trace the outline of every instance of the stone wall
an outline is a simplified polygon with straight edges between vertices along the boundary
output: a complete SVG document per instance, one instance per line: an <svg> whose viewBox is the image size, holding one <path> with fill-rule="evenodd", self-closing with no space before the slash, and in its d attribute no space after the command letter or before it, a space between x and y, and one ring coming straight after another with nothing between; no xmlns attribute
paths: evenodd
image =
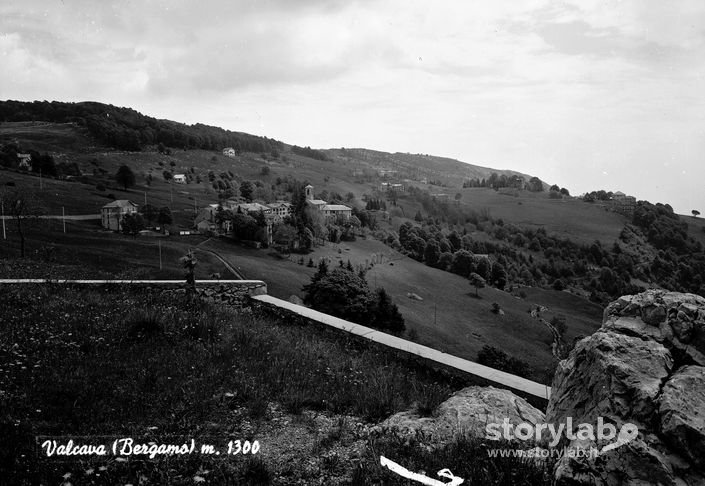
<svg viewBox="0 0 705 486"><path fill-rule="evenodd" d="M240 307L248 305L251 296L267 294L267 286L265 282L256 280L196 280L196 291L205 301ZM1 279L0 285L24 285L28 284L94 286L99 287L116 286L142 287L160 290L165 293L170 293L178 296L188 293L188 287L184 280L65 280L43 279Z"/></svg>

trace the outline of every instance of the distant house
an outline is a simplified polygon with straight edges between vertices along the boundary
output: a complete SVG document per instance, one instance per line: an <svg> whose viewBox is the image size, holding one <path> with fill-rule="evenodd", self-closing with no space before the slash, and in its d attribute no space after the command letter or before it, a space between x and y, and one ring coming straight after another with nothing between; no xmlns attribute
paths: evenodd
<svg viewBox="0 0 705 486"><path fill-rule="evenodd" d="M122 219L127 214L132 214L138 212L138 205L128 200L116 200L107 204L101 208L101 222L103 227L107 229L118 231L122 230Z"/></svg>
<svg viewBox="0 0 705 486"><path fill-rule="evenodd" d="M612 206L614 211L627 216L632 216L636 207L636 197L626 195L618 190L612 197Z"/></svg>
<svg viewBox="0 0 705 486"><path fill-rule="evenodd" d="M223 220L219 225L216 221L216 216L220 207L222 211L230 208L213 203L200 210L194 221L194 225L200 234L226 234L232 232L232 221L228 219Z"/></svg>
<svg viewBox="0 0 705 486"><path fill-rule="evenodd" d="M396 183L382 182L380 188L383 191L387 192L391 191L398 192L404 192L405 189L403 184L399 183Z"/></svg>
<svg viewBox="0 0 705 486"><path fill-rule="evenodd" d="M215 222L211 222L207 220L202 220L195 225L199 233L206 235L213 234L217 233L217 226Z"/></svg>
<svg viewBox="0 0 705 486"><path fill-rule="evenodd" d="M31 154L17 153L17 157L19 161L18 166L21 169L31 170Z"/></svg>
<svg viewBox="0 0 705 486"><path fill-rule="evenodd" d="M182 184L186 184L187 182L186 175L184 174L174 174L173 177L173 181L176 183Z"/></svg>
<svg viewBox="0 0 705 486"><path fill-rule="evenodd" d="M236 152L233 147L228 147L223 149L223 155L225 155L229 157L234 157L236 156Z"/></svg>

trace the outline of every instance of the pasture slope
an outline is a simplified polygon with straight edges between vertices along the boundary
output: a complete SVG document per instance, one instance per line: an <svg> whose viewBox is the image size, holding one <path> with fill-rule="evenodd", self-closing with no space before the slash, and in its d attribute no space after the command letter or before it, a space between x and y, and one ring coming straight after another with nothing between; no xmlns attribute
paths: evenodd
<svg viewBox="0 0 705 486"><path fill-rule="evenodd" d="M329 151L331 160L317 160L295 154L286 148L278 155L245 153L232 159L217 152L201 150L174 150L168 155L152 149L139 152L119 152L100 145L71 124L4 123L0 125L0 143L18 141L24 148L50 152L58 162L77 162L84 176L68 181L43 178L41 183L36 175L7 170L0 172L1 183L36 189L47 214L94 214L113 197L172 208L176 230L190 230L196 208L218 200L209 178L209 171L217 175L230 172L243 180L259 180L272 185L276 179L289 177L314 184L316 192L327 191L355 195L351 203L362 207L362 195L375 195L379 187L379 179L357 178L352 174L364 170L368 175L385 166L384 158L371 158L363 151L348 151L344 159L336 152ZM594 331L600 324L602 309L566 292L525 289L526 300L492 288L482 289L478 299L464 278L426 266L401 255L377 241L360 239L339 245L327 244L304 257L305 262L325 257L363 264L383 259L366 274L370 284L386 288L405 317L408 329L415 329L421 343L473 360L484 344L494 345L529 363L539 375L552 366L549 331L528 315L532 303L548 306L547 318L559 313L567 318L568 339ZM407 182L432 192L461 193L460 205L519 226L542 226L549 232L587 244L597 239L608 245L615 241L626 219L601 207L574 199L552 200L544 193L518 192L515 196L483 188L461 189L462 177L454 178L455 188ZM159 271L156 238L132 238L102 232L95 223L70 223L68 235L62 235L60 222L52 221L30 232L30 243L39 254L45 246L52 246L52 259L84 260L105 270L114 268L148 277L164 278L181 274L176 258L204 240L200 237L162 238L163 268ZM308 282L314 269L298 264L299 256L283 259L267 250L246 249L226 241L211 240L203 246L216 251L248 278L267 280L271 295L287 299L293 294L301 295L301 287ZM123 163L136 173L136 185L126 191L114 183L114 174ZM200 177L201 182L182 185L167 183L162 176L163 170ZM391 218L393 228L422 208L417 202L402 198L398 201L406 216ZM227 272L214 256L202 253L200 273ZM8 245L3 245L2 255L11 255L17 248L11 237ZM503 317L490 312L491 304L496 301L505 312ZM408 299L410 293L419 295L423 301ZM448 171L457 163L447 162ZM429 168L438 171L438 165Z"/></svg>

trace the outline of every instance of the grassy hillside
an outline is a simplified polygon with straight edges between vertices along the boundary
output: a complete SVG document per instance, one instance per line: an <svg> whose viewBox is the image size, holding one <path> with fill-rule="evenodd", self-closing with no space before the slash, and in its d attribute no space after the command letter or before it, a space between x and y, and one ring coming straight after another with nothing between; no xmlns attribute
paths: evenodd
<svg viewBox="0 0 705 486"><path fill-rule="evenodd" d="M463 195L460 204L478 210L484 208L488 210L492 218L501 219L506 222L525 227L543 227L548 233L567 238L579 243L589 244L597 240L605 244L611 244L618 239L620 232L628 220L625 216L608 210L605 206L597 203L590 204L576 198L550 199L545 192L534 192L522 191L516 195L485 188L468 188L458 190Z"/></svg>
<svg viewBox="0 0 705 486"><path fill-rule="evenodd" d="M391 179L406 179L419 180L423 178L440 181L452 187L462 183L466 179L476 178L480 179L489 177L491 173L495 172L499 175L519 175L529 180L532 176L514 171L483 167L453 159L425 154L389 153L358 148L350 149L344 148L327 150L324 152L334 161L350 165L358 169L370 168L373 172L381 169L392 170L397 172L388 176Z"/></svg>
<svg viewBox="0 0 705 486"><path fill-rule="evenodd" d="M374 194L381 178L359 180L352 172L380 165L377 159L371 160L371 151L346 151L344 164L339 151L329 152L329 160L318 160L302 156L285 147L278 155L245 152L232 159L212 150L174 150L168 155L149 148L136 153L106 149L73 124L0 123L0 142L19 141L22 146L46 150L65 161L76 162L85 176L69 181L44 178L38 195L49 214L93 214L114 197L171 208L175 218L175 230L190 230L195 208L217 200L217 194L207 175L230 172L241 180L257 180L274 184L277 178L291 177L312 183L319 194L322 190L355 194L352 203L362 206L361 196ZM316 261L322 257L350 259L355 265L373 261L375 255L385 255L385 260L367 274L371 284L385 287L422 343L473 360L484 344L494 345L528 362L535 370L535 378L545 380L552 363L548 330L527 315L531 304L541 304L568 318L568 339L598 328L602 310L564 292L537 291L526 300L489 288L481 291L482 299L474 299L466 279L426 266L401 255L378 242L370 239L339 246L327 245L304 257ZM59 221L46 221L33 234L30 250L40 257L48 251L56 262L80 258L105 271L116 270L158 277L181 276L176 259L205 239L194 237L162 239L164 269L159 271L157 241L153 238L132 238L101 231L95 223L70 222L65 236ZM547 230L588 243L598 239L611 245L623 225L623 218L602 208L574 200L550 200L545 193L520 192L518 198L488 189L458 189L461 207L478 211L485 210L494 218L525 226L544 226ZM249 278L260 278L268 282L270 293L283 298L300 293L314 271L297 263L298 258L284 261L265 250L253 250L213 240L204 247L215 249ZM10 170L0 172L3 183L39 189L38 176ZM125 191L112 180L115 173L125 163L136 173L136 185ZM227 273L213 256L202 252L198 269L203 277L215 272ZM161 175L164 170L200 177L202 182L180 185L166 182ZM416 202L400 197L399 206L409 218L421 208ZM9 239L0 250L7 257L17 253L17 241L11 230ZM404 164L422 163L418 156L389 155ZM506 311L502 318L488 311L494 301ZM454 166L459 162L429 158L431 163ZM449 191L445 188L413 184L434 191ZM419 294L424 301L409 300L407 293ZM396 228L405 218L394 217L391 225ZM153 181L146 183L151 172Z"/></svg>
<svg viewBox="0 0 705 486"><path fill-rule="evenodd" d="M567 339L570 343L576 336L592 334L601 324L602 308L570 293L526 288L526 299L492 288L480 289L480 298L476 298L474 290L465 278L426 266L399 253L372 239L320 246L311 254L304 256L304 265L299 264L300 255L293 255L287 260L274 253L244 248L225 241L211 240L203 247L215 250L231 264L244 272L248 278L262 279L268 282L268 293L287 300L292 294L303 298L302 287L310 281L315 269L307 266L309 258L316 262L321 258L329 258L333 265L350 260L354 266L381 260L366 274L369 285L384 287L392 297L403 315L408 329L415 329L420 343L474 361L483 345L493 345L529 363L534 369L534 379L546 381L552 370L551 335L547 328L528 314L532 305L542 305L549 309L543 317L563 316L567 318ZM506 314L502 317L490 311L493 302L497 302ZM408 294L417 294L423 301L408 298Z"/></svg>
<svg viewBox="0 0 705 486"><path fill-rule="evenodd" d="M375 437L368 431L389 414L413 408L425 415L457 389L475 383L421 365L411 358L398 356L372 343L361 342L314 326L302 326L264 316L235 311L195 300L142 289L38 286L5 287L0 298L0 386L4 392L0 396L0 471L4 484L255 484L313 484L325 479L327 484L405 484L395 475L379 467L379 453L419 467L434 461L432 456L405 445L395 436ZM36 436L52 436L62 445L72 438L75 444L110 445L115 438L132 438L136 443L179 444L190 441L214 446L220 455L194 454L142 460L144 456L47 458L38 455ZM551 468L524 464L520 460L488 458L485 445L465 440L441 450L445 466L466 474L476 468L484 485L536 484ZM259 445L257 453L227 454L230 441ZM41 301L42 306L26 306L28 294ZM526 482L507 481L507 475Z"/></svg>

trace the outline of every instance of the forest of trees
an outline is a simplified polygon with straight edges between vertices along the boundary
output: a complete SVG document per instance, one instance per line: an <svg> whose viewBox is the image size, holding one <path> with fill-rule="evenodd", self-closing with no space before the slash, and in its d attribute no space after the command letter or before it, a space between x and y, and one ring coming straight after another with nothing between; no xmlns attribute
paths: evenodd
<svg viewBox="0 0 705 486"><path fill-rule="evenodd" d="M505 174L500 175L494 172L487 178L475 178L464 181L463 188L472 188L481 187L498 189L501 188L507 188L524 189L535 192L540 192L544 190L544 183L537 177L532 177L528 182L521 176L516 175L508 176Z"/></svg>
<svg viewBox="0 0 705 486"><path fill-rule="evenodd" d="M246 151L260 153L271 152L282 147L281 142L275 140L227 130L202 124L188 125L166 120L159 120L142 114L132 109L94 102L85 102L75 103L39 101L30 102L12 101L0 101L0 122L41 121L60 123L74 123L84 128L100 142L120 150L138 151L147 146L160 145L184 149L220 150L226 147L233 147L237 151Z"/></svg>
<svg viewBox="0 0 705 486"><path fill-rule="evenodd" d="M295 145L291 147L292 152L298 155L318 160L328 161L329 159L325 154L317 150L313 149L309 147L300 147Z"/></svg>

